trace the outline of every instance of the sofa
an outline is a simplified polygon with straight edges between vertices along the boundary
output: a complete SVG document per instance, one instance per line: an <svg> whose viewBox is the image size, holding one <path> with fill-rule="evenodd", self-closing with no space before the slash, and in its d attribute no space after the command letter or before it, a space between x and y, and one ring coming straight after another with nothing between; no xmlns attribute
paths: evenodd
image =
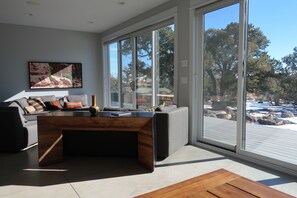
<svg viewBox="0 0 297 198"><path fill-rule="evenodd" d="M21 98L13 101L2 103L0 105L0 118L4 126L0 134L0 152L17 152L38 142L37 125L37 116L46 113L53 111L85 111L89 109L87 95L70 95L62 97L48 96L32 96L28 98ZM155 131L156 156L160 158L165 158L172 154L183 146L188 143L188 107L177 107L176 104L155 109L156 126ZM29 106L36 105L29 100L35 100L44 104L43 110L28 112L33 109ZM133 138L121 137L125 139L127 148L135 142ZM126 110L128 109L113 108L104 108L103 111L119 111ZM65 105L69 103L73 104L80 103L80 105L72 107ZM70 134L65 135L66 139L71 139ZM133 109L129 109L131 111L140 111ZM78 141L82 138L81 137L77 137ZM152 111L152 109L147 109L147 111ZM50 103L54 103L53 107ZM35 109L41 108L40 106Z"/></svg>
<svg viewBox="0 0 297 198"><path fill-rule="evenodd" d="M37 125L37 116L46 113L53 111L61 110L66 111L73 110L89 110L87 95L83 94L84 95L70 95L62 97L55 97L54 95L44 96L32 96L26 99L25 97L11 101L3 102L0 103L0 119L2 124L2 128L0 134L0 152L17 152L30 146L38 142Z"/></svg>
<svg viewBox="0 0 297 198"><path fill-rule="evenodd" d="M188 107L178 107L175 105L171 105L167 106L161 107L156 107L148 109L148 111L153 111L155 114L155 120L156 124L155 133L155 138L156 156L159 158L165 158L172 154L182 147L188 143ZM113 108L105 107L102 111L139 111L135 109Z"/></svg>

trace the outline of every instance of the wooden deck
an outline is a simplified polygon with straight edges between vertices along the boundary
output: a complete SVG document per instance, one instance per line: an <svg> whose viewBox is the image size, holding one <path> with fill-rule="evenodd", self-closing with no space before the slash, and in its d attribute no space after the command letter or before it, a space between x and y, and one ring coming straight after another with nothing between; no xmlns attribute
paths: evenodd
<svg viewBox="0 0 297 198"><path fill-rule="evenodd" d="M257 154L276 159L297 165L297 130L283 129L278 126L269 126L259 125L247 123L246 126L247 130L246 135L246 150ZM205 137L211 139L218 140L225 143L236 146L236 122L234 121L209 117L205 117L205 128L207 129L205 133Z"/></svg>
<svg viewBox="0 0 297 198"><path fill-rule="evenodd" d="M140 198L150 197L167 198L175 197L173 198L197 197L201 198L202 197L214 197L242 198L246 197L253 198L291 198L292 196L286 194L259 183L240 176L231 172L227 171L223 169L218 169L220 170L215 171L183 181L173 185L142 195L138 196Z"/></svg>

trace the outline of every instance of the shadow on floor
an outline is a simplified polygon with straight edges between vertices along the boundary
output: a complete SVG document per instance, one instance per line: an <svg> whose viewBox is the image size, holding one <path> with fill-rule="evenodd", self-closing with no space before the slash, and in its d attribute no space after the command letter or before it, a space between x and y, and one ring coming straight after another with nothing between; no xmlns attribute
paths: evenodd
<svg viewBox="0 0 297 198"><path fill-rule="evenodd" d="M140 165L137 158L133 157L111 157L89 156L76 156L74 155L64 156L64 161L58 164L40 168L38 165L37 146L36 146L25 151L14 153L0 153L0 186L13 185L38 186L44 186L75 182L86 181L107 178L124 176L142 174L150 173L149 171Z"/></svg>
<svg viewBox="0 0 297 198"><path fill-rule="evenodd" d="M272 178L270 179L260 180L256 181L259 182L268 186L272 186L284 184L288 183L288 180L287 179L279 178Z"/></svg>
<svg viewBox="0 0 297 198"><path fill-rule="evenodd" d="M219 157L217 158L212 158L200 160L196 160L186 161L178 162L168 163L162 164L158 164L154 167L165 167L170 166L183 165L187 164L200 163L213 161L224 160L227 158L225 157Z"/></svg>

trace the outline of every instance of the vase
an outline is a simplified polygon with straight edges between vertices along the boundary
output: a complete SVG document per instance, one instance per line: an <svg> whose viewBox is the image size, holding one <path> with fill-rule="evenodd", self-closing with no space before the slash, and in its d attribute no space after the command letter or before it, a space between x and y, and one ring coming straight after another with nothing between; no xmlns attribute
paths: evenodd
<svg viewBox="0 0 297 198"><path fill-rule="evenodd" d="M89 107L89 110L91 114L91 116L96 116L96 115L100 110L98 105L97 107L96 100L96 96L94 95L92 95L92 106Z"/></svg>

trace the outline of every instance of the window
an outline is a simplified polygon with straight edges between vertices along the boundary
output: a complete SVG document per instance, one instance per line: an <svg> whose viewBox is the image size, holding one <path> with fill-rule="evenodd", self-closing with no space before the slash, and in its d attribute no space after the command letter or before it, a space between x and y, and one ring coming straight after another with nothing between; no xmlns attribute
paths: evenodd
<svg viewBox="0 0 297 198"><path fill-rule="evenodd" d="M294 34L297 29L293 19L297 17L294 9L297 5L295 0L287 0L272 3L268 0L224 0L199 8L195 11L196 17L196 66L197 76L194 87L195 93L193 99L194 103L193 124L197 131L197 141L234 151L238 154L258 159L296 171L297 159L296 149L297 129L297 91L296 87L297 79L297 40Z"/></svg>
<svg viewBox="0 0 297 198"><path fill-rule="evenodd" d="M203 113L203 128L200 129L202 132L201 138L207 142L214 142L222 146L225 144L228 148L233 149L236 144L236 123L237 119L236 112L232 110L237 107L237 95L238 73L238 51L239 19L239 4L237 3L222 7L220 6L210 10L206 9L202 9L199 13L199 17L204 20L204 26L201 26L200 36L204 37L203 46L203 55L201 60L201 64L203 72L203 93L202 97L204 110ZM219 21L222 15L225 17L219 24L214 21Z"/></svg>
<svg viewBox="0 0 297 198"><path fill-rule="evenodd" d="M297 138L297 110L296 106L297 98L297 41L295 33L297 29L293 19L297 18L297 14L294 8L297 6L297 1L291 0L277 1L271 4L266 0L249 0L249 13L248 38L246 88L246 118L245 145L244 149L249 152L275 159L279 161L284 161L291 164L297 165L297 146L296 142Z"/></svg>
<svg viewBox="0 0 297 198"><path fill-rule="evenodd" d="M108 104L113 107L118 107L144 109L166 102L167 104L174 103L174 24L171 24L173 20L169 20L132 33L113 42L107 44L108 58L109 82L109 99Z"/></svg>
<svg viewBox="0 0 297 198"><path fill-rule="evenodd" d="M108 50L109 58L108 63L109 61L109 72L110 70L109 81L110 79L109 86L110 94L111 106L118 106L119 104L119 78L118 80L119 75L118 58L118 45L117 43L113 43L109 45L108 46Z"/></svg>

